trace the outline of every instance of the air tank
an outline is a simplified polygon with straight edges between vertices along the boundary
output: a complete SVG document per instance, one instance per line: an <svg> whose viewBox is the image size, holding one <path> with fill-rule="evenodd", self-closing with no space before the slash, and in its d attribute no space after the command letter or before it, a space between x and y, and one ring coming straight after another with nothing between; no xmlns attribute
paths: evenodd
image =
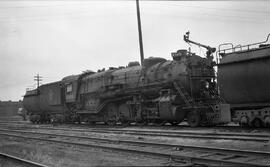
<svg viewBox="0 0 270 167"><path fill-rule="evenodd" d="M269 44L258 48L224 54L218 66L218 83L221 95L228 103L233 104L247 104L270 103L270 48Z"/></svg>

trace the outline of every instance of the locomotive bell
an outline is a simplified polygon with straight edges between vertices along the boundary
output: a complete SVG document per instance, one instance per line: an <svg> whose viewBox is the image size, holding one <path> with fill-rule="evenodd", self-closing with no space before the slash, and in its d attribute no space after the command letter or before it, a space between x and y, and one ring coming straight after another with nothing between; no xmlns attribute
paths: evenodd
<svg viewBox="0 0 270 167"><path fill-rule="evenodd" d="M183 49L179 50L177 52L171 53L173 60L178 61L180 61L182 58L187 56L187 50Z"/></svg>

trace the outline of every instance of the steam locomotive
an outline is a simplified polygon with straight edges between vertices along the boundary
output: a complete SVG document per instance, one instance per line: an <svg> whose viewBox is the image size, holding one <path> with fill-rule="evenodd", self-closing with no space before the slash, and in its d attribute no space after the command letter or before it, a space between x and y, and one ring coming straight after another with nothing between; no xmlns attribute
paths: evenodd
<svg viewBox="0 0 270 167"><path fill-rule="evenodd" d="M203 47L207 49L206 58L200 57L186 50L179 50L171 55L174 60L166 60L162 58L156 58L152 57L145 59L142 65L137 62L130 62L127 67L110 68L107 70L100 70L96 72L88 71L78 75L67 76L60 81L43 85L34 90L27 91L24 97L23 103L29 114L31 122L86 122L90 123L101 122L108 124L113 125L119 122L123 124L134 122L139 123L161 123L168 122L174 125L186 120L190 126L211 125L221 124L233 121L243 126L248 126L261 127L270 125L269 81L270 45L267 44L270 34L267 37L266 41L243 46L239 45L234 47L231 43L221 44L216 54L216 64L213 60L213 54L217 49L193 41L189 39L189 31L184 36L184 41ZM214 68L217 64L218 73L217 78L218 84L216 85L216 77ZM231 47L224 49L220 49L226 45Z"/></svg>
<svg viewBox="0 0 270 167"><path fill-rule="evenodd" d="M212 54L213 48L209 48L207 57L203 58L186 50L179 50L172 54L173 61L155 57L146 58L141 65L137 62L131 62L125 67L111 67L107 70L87 71L81 74L68 76L59 81L42 85L35 90L27 91L24 97L23 102L25 108L30 115L30 120L35 123L38 122L87 122L91 124L98 122L103 122L110 125L136 123L163 123L168 122L174 125L178 124L185 119L191 127L206 125L214 125L227 123L231 121L230 105L223 102L218 93L214 68L215 64ZM191 42L186 34L185 40Z"/></svg>

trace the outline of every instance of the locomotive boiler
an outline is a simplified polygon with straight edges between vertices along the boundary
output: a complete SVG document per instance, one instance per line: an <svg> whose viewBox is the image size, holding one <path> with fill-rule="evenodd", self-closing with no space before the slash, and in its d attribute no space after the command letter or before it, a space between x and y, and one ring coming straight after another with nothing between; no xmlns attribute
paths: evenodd
<svg viewBox="0 0 270 167"><path fill-rule="evenodd" d="M34 122L59 121L86 122L90 123L103 122L112 125L119 123L125 124L134 122L137 123L162 123L169 122L176 125L186 119L190 126L211 125L223 124L231 121L230 108L228 104L223 104L217 92L215 80L216 78L213 66L215 65L211 53L205 59L186 50L179 50L171 55L174 60L167 60L162 58L152 57L145 59L141 65L137 62L131 62L125 67L110 67L108 70L88 71L78 75L67 76L60 81L53 83L42 85L35 90L27 92L23 101L25 107L31 115L30 120Z"/></svg>
<svg viewBox="0 0 270 167"><path fill-rule="evenodd" d="M270 44L265 44L268 40L270 34L269 34L266 41L258 43L251 44L243 46L239 45L234 47L230 43L231 47L227 49L220 50L219 53L222 57L218 66L218 83L221 95L226 101L231 104L232 114L234 121L239 123L244 126L256 126L254 127L269 126L270 124L270 89L269 85L270 79L270 67L269 69L270 61ZM221 47L225 47L222 44Z"/></svg>

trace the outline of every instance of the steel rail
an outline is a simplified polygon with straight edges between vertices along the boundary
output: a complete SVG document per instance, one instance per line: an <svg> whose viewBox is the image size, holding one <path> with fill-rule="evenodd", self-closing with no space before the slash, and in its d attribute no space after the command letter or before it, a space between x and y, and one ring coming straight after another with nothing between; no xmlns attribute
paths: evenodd
<svg viewBox="0 0 270 167"><path fill-rule="evenodd" d="M15 156L0 152L0 159L5 159L3 160L11 161L15 163L19 163L21 165L29 167L48 167L48 166L38 163L28 160L20 158Z"/></svg>
<svg viewBox="0 0 270 167"><path fill-rule="evenodd" d="M27 123L29 122L22 122L14 121L10 121L2 122L1 120L0 124L2 124L6 125L4 124L9 125L15 125L13 124L22 125Z"/></svg>
<svg viewBox="0 0 270 167"><path fill-rule="evenodd" d="M210 132L204 133L199 132L194 132L166 131L156 131L144 130L116 129L89 129L85 130L81 129L71 129L59 128L55 128L51 130L59 130L76 131L87 132L108 133L113 133L135 135L159 136L168 137L187 138L208 139L215 139L232 140L253 141L265 142L269 142L270 140L270 135L258 135L246 134L226 133L208 133ZM46 128L49 129L51 128Z"/></svg>
<svg viewBox="0 0 270 167"><path fill-rule="evenodd" d="M62 141L60 141L51 139L47 139L31 137L19 136L20 135L4 134L0 133L0 135L10 136L15 137L28 139L44 141L57 143L62 144L75 145L79 146L95 148L102 149L107 149L117 151L132 153L143 154L152 156L165 157L163 158L173 159L174 161L178 161L179 158L180 160L180 162L187 162L199 164L205 164L209 165L209 163L212 165L216 166L217 165L221 166L225 165L238 166L258 166L258 164L247 163L239 162L232 162L225 160L219 160L211 159L207 158L193 157L182 155L173 155L166 153L155 152L138 150L132 149L121 148L117 147L113 147L101 145L92 144L78 143L67 141L60 140Z"/></svg>
<svg viewBox="0 0 270 167"><path fill-rule="evenodd" d="M158 132L162 133L181 134L191 134L214 135L236 136L251 137L269 137L270 139L270 135L264 134L247 134L247 132L240 134L242 133L228 132L230 133L222 132L217 133L211 132L204 133L200 132L194 132L180 131L174 127L171 130L171 127L167 127L169 128L165 130L170 130L172 131L167 131L158 129L158 131L143 130L139 130L136 131L142 132L149 132L158 133ZM102 128L102 130L105 129L110 129L108 130L115 131L135 131L137 130L132 129L117 129L118 126L110 127L108 128L108 125L96 125L92 127L88 126L90 125L82 124L73 124L71 125L82 127L86 127L91 129L92 132L92 129L99 130ZM1 122L0 120L0 124L8 125L11 123L21 124L28 125L41 125L50 126L50 124L32 124L29 122ZM218 126L213 128L236 128L242 128L240 127L231 126L223 127ZM54 129L57 129L64 130L64 128L55 128L54 126ZM100 128L96 128L96 126L103 126ZM194 128L191 130L198 130L198 128ZM47 127L37 127L39 128L43 128L45 129ZM205 127L205 129L209 129L209 127ZM183 128L182 127L181 124L179 127ZM145 126L148 127L153 128L150 126ZM74 130L78 130L79 132L79 128ZM36 127L32 127L30 128L34 128ZM203 130L203 127L199 127L202 128ZM120 126L119 126L120 128L122 127ZM155 130L157 128L153 129ZM243 130L245 130L244 127ZM10 124L13 125L15 124ZM62 124L65 125L67 124ZM70 128L69 126L68 128ZM89 130L88 128L87 130ZM25 124L26 123L28 124ZM84 130L85 132L85 129Z"/></svg>
<svg viewBox="0 0 270 167"><path fill-rule="evenodd" d="M254 134L250 134L230 133L223 133L225 132L220 133L216 133L206 132L208 133L196 132L176 131L163 131L143 130L123 129L111 129L113 128L105 129L92 128L90 129L73 129L61 128L37 127L29 127L32 129L38 129L57 130L72 131L85 132L106 133L126 134L133 135L155 136L171 137L176 138L186 138L207 139L212 139L219 140L217 139L230 140L253 141L260 142L269 142L270 140L270 135Z"/></svg>
<svg viewBox="0 0 270 167"><path fill-rule="evenodd" d="M211 128L222 129L226 129L230 130L233 129L246 130L250 130L250 127L233 126L229 125L223 125L208 127L203 126L195 128L191 128L190 126L186 125L169 126L155 125L146 125L145 127L153 128L154 127L158 128L162 127L162 128L166 127L167 128L172 128L174 131L176 127L177 128L186 128L195 130L196 129L207 129ZM17 122L19 121L1 121L0 119L0 124L8 124L12 123L19 124L39 125L48 125L48 123L35 124L28 121L19 120L21 121ZM61 125L72 125L81 127L98 126L104 127L108 127L110 125L99 124L93 125L85 124L67 123L65 123ZM131 127L143 127L145 126L139 125L128 125ZM256 130L266 129L268 128L253 128L251 129ZM113 126L116 127L125 127L127 126L118 125Z"/></svg>
<svg viewBox="0 0 270 167"><path fill-rule="evenodd" d="M90 140L107 142L114 143L120 143L131 144L143 145L154 146L158 148L164 147L169 148L180 148L194 150L204 151L208 151L211 153L215 152L224 153L244 155L261 156L266 157L270 157L270 152L255 151L247 150L228 149L226 148L206 147L202 146L180 145L166 144L160 143L144 142L128 140L119 140L100 138L88 137L69 135L54 134L48 133L33 132L25 131L15 131L15 132L24 134L28 133L40 135L46 135L58 137L67 137L68 139L72 138L81 139L85 139L88 141ZM241 162L226 160L220 160L202 157L194 157L183 155L173 155L177 157L177 159L187 158L195 160L201 162L201 161L205 161L213 163L218 163L219 165L224 164L247 166L247 165L254 166L258 166L258 164L255 164L251 162ZM75 143L74 142L59 141L51 139L47 139L27 136L27 137L21 135L17 135L5 133L0 133L0 135L3 135L23 138L32 139L38 140L49 141L67 144L73 144ZM132 149L124 149L120 148L116 147L118 148L112 148L121 151L128 150L128 152L135 152L144 153L145 151L139 150L135 151ZM94 146L102 148L108 148L110 149L112 147L104 146L99 146L91 143L90 146ZM90 145L84 143L80 143L78 144L85 146ZM154 155L162 154L164 157L164 153L154 153ZM10 130L6 130L0 129L0 131L6 131L10 132ZM152 152L146 151L146 153L149 154L153 154ZM259 165L262 166L268 166L268 163L267 165L261 164ZM170 159L172 155L171 154L170 154ZM168 156L167 153L166 156Z"/></svg>

